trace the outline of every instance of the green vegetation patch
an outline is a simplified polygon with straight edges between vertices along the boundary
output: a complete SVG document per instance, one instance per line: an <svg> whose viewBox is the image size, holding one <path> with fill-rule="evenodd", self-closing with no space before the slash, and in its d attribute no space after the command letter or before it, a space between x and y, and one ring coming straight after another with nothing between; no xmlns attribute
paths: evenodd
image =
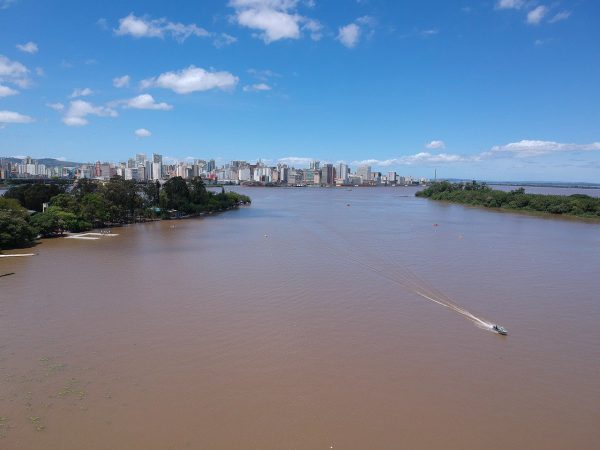
<svg viewBox="0 0 600 450"><path fill-rule="evenodd" d="M498 190L494 190L483 184L474 182L470 183L452 183L444 181L433 184L429 187L417 193L415 196L456 203L493 208L559 215L592 219L600 219L600 199L580 194L576 194L568 196L533 194L528 194L521 188L507 192Z"/></svg>
<svg viewBox="0 0 600 450"><path fill-rule="evenodd" d="M50 237L62 235L66 232L83 232L92 229L156 219L165 219L209 212L223 211L251 201L249 197L235 192L225 192L223 188L220 193L214 193L207 190L202 178L196 177L189 182L179 177L171 178L162 185L158 181L141 183L119 177L115 177L106 182L86 179L78 180L70 190L63 186L52 184L24 184L11 187L0 200L0 250L31 246L37 237Z"/></svg>

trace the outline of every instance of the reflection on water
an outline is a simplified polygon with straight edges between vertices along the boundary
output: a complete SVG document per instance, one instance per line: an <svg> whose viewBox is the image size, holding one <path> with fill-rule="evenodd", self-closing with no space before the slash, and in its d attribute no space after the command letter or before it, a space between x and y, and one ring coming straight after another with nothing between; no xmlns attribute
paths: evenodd
<svg viewBox="0 0 600 450"><path fill-rule="evenodd" d="M30 258L0 260L0 273L16 272L0 280L0 442L1 448L134 448L432 448L594 448L599 441L600 305L597 300L600 235L596 224L538 218L462 207L411 197L415 189L254 189L244 190L254 199L251 207L201 219L135 225L118 229L119 237L94 241L57 239L44 241ZM484 332L459 315L414 293L416 285L444 296L471 313L507 326L512 333L506 337Z"/></svg>

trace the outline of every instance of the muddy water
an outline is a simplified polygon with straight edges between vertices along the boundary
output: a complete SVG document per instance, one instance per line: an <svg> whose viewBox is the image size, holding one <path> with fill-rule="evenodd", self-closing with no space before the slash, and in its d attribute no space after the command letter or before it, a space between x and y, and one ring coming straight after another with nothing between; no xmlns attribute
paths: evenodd
<svg viewBox="0 0 600 450"><path fill-rule="evenodd" d="M570 448L597 448L600 441L600 227L596 224L540 218L447 205L412 197L412 189L255 189L245 191L254 199L253 206L203 219L137 225L114 230L120 236L95 240L50 239L35 248L35 257L0 259L0 273L16 272L0 279L0 447L10 449L176 449L185 448L226 449ZM413 286L438 290L471 313L508 327L510 334L505 338L480 329L464 316L415 294Z"/></svg>

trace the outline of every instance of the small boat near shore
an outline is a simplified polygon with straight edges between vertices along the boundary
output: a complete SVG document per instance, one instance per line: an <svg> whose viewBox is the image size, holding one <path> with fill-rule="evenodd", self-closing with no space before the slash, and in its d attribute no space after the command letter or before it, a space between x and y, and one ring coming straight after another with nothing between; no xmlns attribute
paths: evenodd
<svg viewBox="0 0 600 450"><path fill-rule="evenodd" d="M503 327L495 324L492 326L492 330L497 333L501 335L507 335L508 333L508 331Z"/></svg>

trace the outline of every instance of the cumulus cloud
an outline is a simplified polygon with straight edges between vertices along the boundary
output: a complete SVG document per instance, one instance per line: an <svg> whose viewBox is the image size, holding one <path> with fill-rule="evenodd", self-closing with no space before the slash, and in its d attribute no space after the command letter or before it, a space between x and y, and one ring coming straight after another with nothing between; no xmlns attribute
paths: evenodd
<svg viewBox="0 0 600 450"><path fill-rule="evenodd" d="M30 123L34 121L32 117L15 112L11 111L3 110L0 113L0 124L17 123Z"/></svg>
<svg viewBox="0 0 600 450"><path fill-rule="evenodd" d="M92 95L94 93L92 89L88 88L77 88L75 89L74 89L70 96L70 98L83 97Z"/></svg>
<svg viewBox="0 0 600 450"><path fill-rule="evenodd" d="M552 24L561 21L565 20L569 18L571 14L571 11L565 11L567 10L559 12L552 17L548 22Z"/></svg>
<svg viewBox="0 0 600 450"><path fill-rule="evenodd" d="M256 83L258 84L247 85L242 88L246 92L271 91L272 87L265 83Z"/></svg>
<svg viewBox="0 0 600 450"><path fill-rule="evenodd" d="M136 97L120 102L127 108L139 109L152 110L171 110L173 106L163 102L159 103L156 102L152 95L148 94L142 94Z"/></svg>
<svg viewBox="0 0 600 450"><path fill-rule="evenodd" d="M6 86L0 84L0 98L14 95L18 94L18 91Z"/></svg>
<svg viewBox="0 0 600 450"><path fill-rule="evenodd" d="M548 12L548 8L544 5L540 5L528 12L527 17L527 23L533 25L537 25L541 22Z"/></svg>
<svg viewBox="0 0 600 450"><path fill-rule="evenodd" d="M440 140L433 140L425 145L426 148L431 149L443 149L445 148L445 144L444 141Z"/></svg>
<svg viewBox="0 0 600 450"><path fill-rule="evenodd" d="M259 31L257 37L261 38L266 44L283 39L297 39L301 37L301 30L304 29L308 31L312 39L317 40L321 39L321 26L318 21L303 16L297 13L298 0L230 0L229 5L235 9L234 21L241 26Z"/></svg>
<svg viewBox="0 0 600 450"><path fill-rule="evenodd" d="M356 23L351 23L347 25L339 28L337 38L343 45L349 48L354 48L358 43L360 39L361 31L360 27Z"/></svg>
<svg viewBox="0 0 600 450"><path fill-rule="evenodd" d="M157 77L146 79L141 82L141 87L144 89L155 87L160 88L170 89L179 94L186 94L198 91L205 91L214 89L229 90L234 88L237 84L239 79L231 73L223 71L219 72L213 71L209 71L192 65L187 68L181 70L177 72L168 72L161 74Z"/></svg>
<svg viewBox="0 0 600 450"><path fill-rule="evenodd" d="M595 142L588 144L560 143L554 141L532 140L521 140L521 141L493 147L490 151L482 153L480 157L509 156L514 156L518 158L522 158L542 156L552 154L579 152L600 151L600 142Z"/></svg>
<svg viewBox="0 0 600 450"><path fill-rule="evenodd" d="M103 117L114 117L118 116L118 112L109 107L101 106L95 106L88 102L81 100L75 100L70 102L69 108L67 110L62 119L65 124L69 126L83 126L88 124L89 122L86 117L89 115L93 115Z"/></svg>
<svg viewBox="0 0 600 450"><path fill-rule="evenodd" d="M24 65L19 62L11 60L3 55L0 55L0 82L11 83L23 88L28 87L30 83L30 81L28 77L29 71Z"/></svg>
<svg viewBox="0 0 600 450"><path fill-rule="evenodd" d="M24 44L17 44L16 47L19 50L30 54L34 54L38 52L38 47L36 43L30 41Z"/></svg>
<svg viewBox="0 0 600 450"><path fill-rule="evenodd" d="M211 36L211 33L195 24L186 24L170 22L166 18L154 19L150 19L146 17L141 17L135 16L132 12L127 16L119 19L119 27L113 31L117 35L129 35L137 38L150 37L163 38L168 35L179 42L183 42L191 36L204 37Z"/></svg>
<svg viewBox="0 0 600 450"><path fill-rule="evenodd" d="M148 130L144 128L140 128L140 129L135 130L134 134L138 137L141 138L145 138L151 136L151 132Z"/></svg>
<svg viewBox="0 0 600 450"><path fill-rule="evenodd" d="M125 76L117 77L113 78L113 85L118 88L121 88L128 87L130 82L130 76L128 75L123 75Z"/></svg>

